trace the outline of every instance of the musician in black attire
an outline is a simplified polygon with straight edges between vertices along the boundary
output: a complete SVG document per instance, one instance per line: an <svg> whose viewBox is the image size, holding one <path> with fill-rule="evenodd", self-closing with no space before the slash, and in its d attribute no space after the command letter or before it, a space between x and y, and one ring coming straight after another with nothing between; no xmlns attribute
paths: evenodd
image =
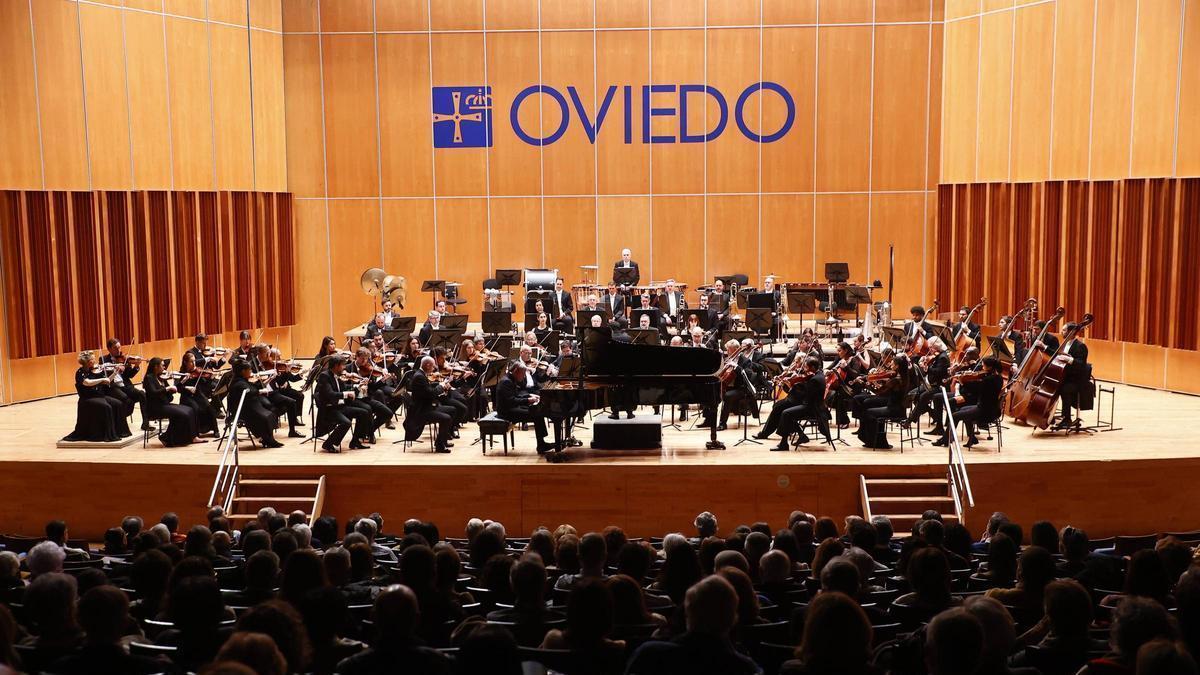
<svg viewBox="0 0 1200 675"><path fill-rule="evenodd" d="M1041 346L1047 354L1053 355L1058 350L1060 343L1058 337L1051 332L1047 330L1040 342L1035 342L1034 346ZM1038 320L1035 324L1035 336L1045 328L1047 322Z"/></svg>
<svg viewBox="0 0 1200 675"><path fill-rule="evenodd" d="M368 409L374 421L369 437L373 437L377 430L391 421L394 411L388 404L389 400L385 388L387 373L383 368L374 364L371 359L370 350L361 346L356 352L354 362L348 366L347 370L359 376L367 384L367 397L355 399L353 406Z"/></svg>
<svg viewBox="0 0 1200 675"><path fill-rule="evenodd" d="M999 333L998 337L1009 340L1013 343L1013 357L1014 363L1018 364L1023 360L1026 350L1023 336L1021 332L1012 328L1014 320L1012 316L1006 315L1001 317L999 324Z"/></svg>
<svg viewBox="0 0 1200 675"><path fill-rule="evenodd" d="M227 359L228 350L221 348L208 348L208 335L201 333L195 336L195 345L187 351L193 354L197 366L203 369L216 370L225 364Z"/></svg>
<svg viewBox="0 0 1200 675"><path fill-rule="evenodd" d="M689 310L689 314L705 315L707 318L707 330L713 330L715 335L719 331L718 318L719 314L718 311L710 306L710 299L708 294L702 293L699 297L699 303L697 309ZM702 321L697 324L703 329L705 322Z"/></svg>
<svg viewBox="0 0 1200 675"><path fill-rule="evenodd" d="M1076 422L1072 420L1072 409L1079 407L1081 394L1090 384L1090 367L1088 363L1088 347L1082 340L1080 335L1078 331L1063 347L1062 352L1071 358L1064 370L1063 379L1060 389L1061 411L1061 419L1056 428L1066 429L1074 426ZM1064 326L1064 333L1070 333L1078 328L1077 324L1072 322Z"/></svg>
<svg viewBox="0 0 1200 675"><path fill-rule="evenodd" d="M124 404L122 400L108 395L114 377L96 369L94 354L88 350L80 354L78 360L80 365L75 374L75 385L79 400L77 408L77 420L75 428L64 440L71 441L88 441L107 442L116 441L131 435L124 413Z"/></svg>
<svg viewBox="0 0 1200 675"><path fill-rule="evenodd" d="M265 384L265 396L277 415L286 414L289 425L288 437L301 438L305 436L297 431L297 426L304 426L299 417L303 403L303 393L283 387L291 376L290 371L286 370L280 371L276 359L272 357L272 351L278 354L277 350L273 350L267 345L261 344L253 347L254 361L263 377L268 378Z"/></svg>
<svg viewBox="0 0 1200 675"><path fill-rule="evenodd" d="M418 337L421 345L425 346L429 344L433 330L440 328L440 320L443 314L436 310L430 310L428 317L421 327L418 332Z"/></svg>
<svg viewBox="0 0 1200 675"><path fill-rule="evenodd" d="M240 418L250 433L259 438L265 448L283 447L281 443L274 439L273 434L279 416L269 406L257 381L252 379L252 367L248 361L236 357L233 362L232 370L233 375L226 401L226 406L232 416L237 411L239 402L245 392L244 404L241 411Z"/></svg>
<svg viewBox="0 0 1200 675"><path fill-rule="evenodd" d="M233 351L231 358L241 358L247 360L251 365L252 371L258 371L259 369L257 361L256 350L251 333L247 330L244 330L239 333L240 346Z"/></svg>
<svg viewBox="0 0 1200 675"><path fill-rule="evenodd" d="M448 381L434 381L441 376L436 373L436 362L433 357L425 356L420 359L419 368L413 375L408 387L412 402L406 417L406 440L415 440L420 434L422 426L435 422L439 426L435 442L435 453L449 453L452 446L450 439L454 426L453 416L454 410L440 403L442 394L448 390Z"/></svg>
<svg viewBox="0 0 1200 675"><path fill-rule="evenodd" d="M624 295L618 292L615 283L610 283L607 290L600 299L600 306L610 313L610 317L609 322L613 324L616 329L625 330L628 326L628 321L625 310L626 306Z"/></svg>
<svg viewBox="0 0 1200 675"><path fill-rule="evenodd" d="M436 370L446 379L450 381L451 388L442 396L441 405L453 409L452 415L455 428L465 422L470 407L465 396L455 388L457 383L453 377L454 373L447 361L449 355L445 347L435 347L431 353L435 361Z"/></svg>
<svg viewBox="0 0 1200 675"><path fill-rule="evenodd" d="M677 290L675 279L668 279L665 283L665 289L658 297L658 307L661 312L660 322L665 333L672 328L676 328L678 333L683 334L675 324L683 314L683 310L688 309L684 294Z"/></svg>
<svg viewBox="0 0 1200 675"><path fill-rule="evenodd" d="M639 284L640 280L640 270L637 262L631 260L631 253L630 249L626 248L622 250L621 259L614 263L613 270L613 283L617 284L617 270L624 268L631 269L630 278L623 283L630 286L635 286Z"/></svg>
<svg viewBox="0 0 1200 675"><path fill-rule="evenodd" d="M750 370L753 366L749 357L738 353L742 346L738 341L731 339L725 343L725 349L724 360L736 358L732 382L723 390L719 419L716 428L718 432L727 429L727 420L733 409L739 407L752 397L749 387ZM711 427L714 423L713 416L716 411L709 407L705 407L702 411L703 419L696 427Z"/></svg>
<svg viewBox="0 0 1200 675"><path fill-rule="evenodd" d="M884 349L880 368L892 371L891 377L868 387L873 389L878 398L874 401L867 399L860 415L860 424L857 434L866 448L889 449L893 447L887 442L885 428L882 419L897 417L903 413L903 401L905 393L911 388L910 379L910 366L906 357L896 355L889 349Z"/></svg>
<svg viewBox="0 0 1200 675"><path fill-rule="evenodd" d="M999 419L1001 412L1001 394L1004 382L999 371L1002 364L994 357L989 357L982 361L984 375L980 378L963 382L959 387L959 392L951 401L954 419L963 422L968 438L963 447L970 447L979 443L976 433L976 426L980 424L989 424ZM942 446L948 445L948 433L944 433L941 439L932 444Z"/></svg>
<svg viewBox="0 0 1200 675"><path fill-rule="evenodd" d="M499 416L510 422L533 422L537 441L537 451L540 455L555 448L553 445L546 442L547 428L544 416L536 411L541 398L534 389L529 387L525 366L520 360L509 363L508 373L501 378L496 387L496 409Z"/></svg>
<svg viewBox="0 0 1200 675"><path fill-rule="evenodd" d="M912 306L910 309L911 319L904 322L904 335L909 338L922 337L926 338L932 335L932 327L927 320L925 308L921 306Z"/></svg>
<svg viewBox="0 0 1200 675"><path fill-rule="evenodd" d="M194 442L199 434L197 413L193 408L173 402L177 387L165 380L165 370L162 359L155 357L148 362L147 372L142 380L142 386L145 391L145 402L144 407L149 420L166 418L169 422L167 429L159 437L164 446L171 447L183 446Z"/></svg>
<svg viewBox="0 0 1200 675"><path fill-rule="evenodd" d="M716 313L715 321L712 325L717 327L722 333L731 329L732 325L731 316L733 303L733 299L730 293L726 291L723 279L716 279L713 288L709 301L709 306L716 305L714 309Z"/></svg>
<svg viewBox="0 0 1200 675"><path fill-rule="evenodd" d="M193 408L197 417L198 433L202 435L210 432L215 438L219 432L215 409L211 403L213 381L211 372L203 372L196 364L196 353L190 349L182 357L180 370L181 376L176 378L175 385L180 396L180 404Z"/></svg>
<svg viewBox="0 0 1200 675"><path fill-rule="evenodd" d="M825 380L820 361L814 357L806 356L800 371L803 379L792 386L785 398L777 401L762 428L755 438L766 439L778 428L782 442L772 450L786 451L789 449L787 438L791 434L800 430L800 421L807 419L815 419L824 420L827 413L823 403L825 384ZM800 444L805 444L810 440L801 432ZM828 426L825 422L824 433L828 436Z"/></svg>
<svg viewBox="0 0 1200 675"><path fill-rule="evenodd" d="M373 318L366 326L364 341L373 340L377 335L380 336L389 328L383 313L378 313Z"/></svg>
<svg viewBox="0 0 1200 675"><path fill-rule="evenodd" d="M570 292L564 289L564 283L562 278L557 278L555 282L555 289L550 301L550 313L553 320L552 325L555 329L568 334L573 332L575 327L573 298Z"/></svg>
<svg viewBox="0 0 1200 675"><path fill-rule="evenodd" d="M342 356L330 356L323 371L317 376L314 394L317 407L317 416L314 426L315 436L329 434L322 446L324 451L334 453L341 452L340 446L353 421L355 432L350 445L350 449L362 449L366 447L362 441L368 434L373 422L371 412L367 409L351 405L358 395L355 388L343 382L341 378L345 370L346 362Z"/></svg>
<svg viewBox="0 0 1200 675"><path fill-rule="evenodd" d="M965 322L965 334L978 344L980 333L980 325L967 320L971 312L971 308L966 306L961 306L958 312L958 320L950 325L951 334L957 337Z"/></svg>
<svg viewBox="0 0 1200 675"><path fill-rule="evenodd" d="M837 360L829 370L826 379L827 385L832 377L838 377L839 384L828 392L826 403L836 411L836 422L840 428L848 428L850 423L849 413L852 409L856 417L860 417L860 412L868 398L876 396L872 391L864 393L861 379L867 370L862 359L858 357L849 343L843 342L837 346Z"/></svg>
<svg viewBox="0 0 1200 675"><path fill-rule="evenodd" d="M927 383L919 380L915 389L916 396L913 407L907 418L908 425L917 422L921 416L934 410L936 401L940 401L941 393L949 377L950 361L946 346L940 339L932 338L927 342L929 353L921 359L925 371ZM934 416L935 428L928 433L932 435L942 435L942 416Z"/></svg>
<svg viewBox="0 0 1200 675"><path fill-rule="evenodd" d="M140 406L143 420L141 429L147 430L151 428L147 419L145 403L146 399L145 394L134 386L133 380L140 370L138 363L127 358L121 351L121 342L113 337L106 342L108 353L101 357L101 363L109 366L117 372L113 384L109 390L109 395L119 399L125 404L125 416L131 415L136 403Z"/></svg>

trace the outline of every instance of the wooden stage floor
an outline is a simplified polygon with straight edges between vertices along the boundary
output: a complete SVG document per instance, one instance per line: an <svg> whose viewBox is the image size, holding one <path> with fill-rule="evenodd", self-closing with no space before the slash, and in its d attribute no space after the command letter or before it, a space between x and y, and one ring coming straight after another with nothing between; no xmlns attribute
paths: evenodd
<svg viewBox="0 0 1200 675"><path fill-rule="evenodd" d="M344 518L355 512L381 510L391 518L423 517L458 523L473 515L502 517L515 532L572 519L585 528L616 522L641 535L686 528L696 511L722 509L733 524L763 520L780 525L793 507L838 517L860 512L857 476L937 476L945 473L947 450L926 443L914 449L873 450L862 448L849 429L835 452L818 443L786 453L767 451L775 441L735 446L743 432L733 427L719 435L727 450L705 451L706 430L690 429L690 418L682 431L664 429L662 450L598 451L587 449L591 428L576 430L585 447L566 451L568 462L550 465L535 454L532 431L517 431L516 447L506 457L498 446L484 457L474 440L475 425L467 425L449 456L432 454L427 439L402 453L399 430L385 430L377 446L335 455L312 452L313 445L282 437L284 448L265 450L242 445L241 463L246 471L280 476L327 475L327 511ZM1071 516L1095 535L1151 527L1170 512L1175 530L1200 526L1200 513L1191 514L1188 499L1174 499L1176 485L1188 496L1200 477L1200 448L1191 440L1200 411L1200 397L1105 383L1116 390L1116 432L1064 435L1008 425L1000 453L993 439L965 452L977 503L968 513L968 525L979 524L993 508L1056 520ZM52 516L67 515L78 535L96 535L127 511L150 517L155 511L176 510L186 517L202 513L220 453L216 441L184 448L164 448L156 441L120 449L55 448L55 442L74 426L75 397L61 397L0 408L0 494L8 495L0 508L0 530L30 533ZM1084 422L1095 423L1096 411L1088 411ZM1091 498L1107 505L1097 510Z"/></svg>

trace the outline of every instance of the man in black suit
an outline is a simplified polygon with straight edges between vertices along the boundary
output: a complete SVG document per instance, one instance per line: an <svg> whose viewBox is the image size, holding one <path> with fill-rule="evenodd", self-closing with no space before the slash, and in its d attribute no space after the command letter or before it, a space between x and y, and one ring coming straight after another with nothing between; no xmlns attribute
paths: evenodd
<svg viewBox="0 0 1200 675"><path fill-rule="evenodd" d="M820 409L820 402L824 395L825 384L820 361L814 357L805 357L799 372L805 379L793 385L785 398L778 401L773 405L772 410L759 433L754 436L758 439L766 439L778 429L782 437L782 441L774 450L787 451L787 436L798 429L798 421L810 417L815 411ZM788 415L792 409L798 409L797 417ZM819 392L813 383L819 380ZM783 424L786 419L790 424ZM814 408L814 395L816 404ZM806 437L803 442L808 442Z"/></svg>
<svg viewBox="0 0 1200 675"><path fill-rule="evenodd" d="M555 329L565 333L572 333L574 329L574 320L573 316L574 308L572 294L564 289L564 282L562 278L557 278L555 282L555 289L550 301L550 312L553 319L552 324Z"/></svg>
<svg viewBox="0 0 1200 675"><path fill-rule="evenodd" d="M1046 327L1046 321L1037 321L1034 325L1034 332L1035 346L1039 345L1043 347L1047 354L1053 355L1058 349L1060 345L1060 339L1048 329L1040 341L1036 341L1038 336Z"/></svg>
<svg viewBox="0 0 1200 675"><path fill-rule="evenodd" d="M940 411L937 401L940 401L941 391L949 377L950 359L946 345L934 336L927 341L930 356L924 357L929 359L926 363L926 378L929 386L925 388L924 383L916 388L917 397L907 419L908 425L917 422L923 414ZM943 435L943 422L941 414L935 414L934 419L935 427L927 434L939 436Z"/></svg>
<svg viewBox="0 0 1200 675"><path fill-rule="evenodd" d="M954 397L950 403L958 408L954 413L955 420L963 421L968 437L964 447L975 446L979 441L976 435L976 425L987 424L999 419L1001 414L1000 399L1003 386L1003 380L999 372L1001 363L994 356L983 359L983 378L966 382L961 385L959 395ZM949 441L944 435L941 442L935 442L936 445L944 445Z"/></svg>
<svg viewBox="0 0 1200 675"><path fill-rule="evenodd" d="M343 389L340 377L345 370L346 362L344 358L336 356L330 358L326 369L317 377L314 394L317 406L317 416L314 433L318 436L328 432L327 440L321 445L325 452L337 453L341 452L340 445L354 420L356 426L355 434L350 445L351 449L365 448L360 439L366 435L364 430L370 428L373 420L370 412L362 408L346 405L355 399L357 394L354 388Z"/></svg>
<svg viewBox="0 0 1200 675"><path fill-rule="evenodd" d="M957 338L960 330L964 328L965 321L965 335L978 343L980 332L980 328L979 324L967 320L972 308L965 306L961 306L958 312L958 320L951 325L951 334Z"/></svg>
<svg viewBox="0 0 1200 675"><path fill-rule="evenodd" d="M630 249L626 248L622 250L621 259L614 263L613 270L613 283L616 284L618 280L617 273L617 269L631 269L628 280L622 282L624 285L635 286L640 282L640 270L637 262L631 260L631 253Z"/></svg>
<svg viewBox="0 0 1200 675"><path fill-rule="evenodd" d="M932 328L927 321L924 307L920 306L912 306L910 309L911 319L904 323L904 335L909 338L923 337L928 338L932 333Z"/></svg>
<svg viewBox="0 0 1200 675"><path fill-rule="evenodd" d="M435 309L429 311L427 320L420 328L418 334L418 338L422 346L428 346L429 341L433 330L440 328L440 320L443 314Z"/></svg>
<svg viewBox="0 0 1200 675"><path fill-rule="evenodd" d="M1088 346L1082 341L1080 333L1076 332L1078 325L1072 322L1064 325L1064 333L1075 333L1063 347L1062 352L1071 358L1064 371L1063 381L1060 389L1061 411L1061 419L1056 428L1066 429L1072 427L1077 422L1072 420L1072 410L1079 406L1081 392L1089 385L1090 369L1088 362Z"/></svg>
<svg viewBox="0 0 1200 675"><path fill-rule="evenodd" d="M421 427L430 423L437 423L438 431L435 442L435 453L450 453L450 438L454 428L453 409L440 404L441 394L448 390L449 380L431 381L430 377L436 371L436 362L433 357L427 356L421 358L418 369L414 374L408 386L412 401L406 420L406 432L409 439L419 436Z"/></svg>
<svg viewBox="0 0 1200 675"><path fill-rule="evenodd" d="M1004 315L999 322L999 337L1011 341L1013 345L1013 362L1019 365L1023 359L1026 352L1026 347L1023 336L1021 332L1013 329L1014 320L1012 316Z"/></svg>
<svg viewBox="0 0 1200 675"><path fill-rule="evenodd" d="M610 323L614 323L619 329L623 330L628 327L628 321L625 315L625 300L624 295L618 292L615 283L610 283L606 292L602 297L600 301L600 306L610 314Z"/></svg>
<svg viewBox="0 0 1200 675"><path fill-rule="evenodd" d="M547 429L544 416L535 411L541 397L528 386L527 369L520 360L509 363L508 373L499 380L496 389L496 412L504 419L510 422L533 422L537 441L537 451L540 455L554 448L546 442Z"/></svg>
<svg viewBox="0 0 1200 675"><path fill-rule="evenodd" d="M709 307L716 311L716 322L714 325L718 327L721 332L730 330L732 323L730 317L732 312L733 300L732 295L728 292L722 279L716 279L708 301Z"/></svg>
<svg viewBox="0 0 1200 675"><path fill-rule="evenodd" d="M679 334L676 323L687 306L683 293L677 290L675 279L668 279L665 284L665 289L658 297L658 306L661 312L661 317L660 321L664 332L670 332L671 328L676 328L675 334Z"/></svg>
<svg viewBox="0 0 1200 675"><path fill-rule="evenodd" d="M366 327L365 332L364 342L373 340L377 335L382 336L384 331L388 329L389 325L386 322L385 314L381 312L376 314Z"/></svg>

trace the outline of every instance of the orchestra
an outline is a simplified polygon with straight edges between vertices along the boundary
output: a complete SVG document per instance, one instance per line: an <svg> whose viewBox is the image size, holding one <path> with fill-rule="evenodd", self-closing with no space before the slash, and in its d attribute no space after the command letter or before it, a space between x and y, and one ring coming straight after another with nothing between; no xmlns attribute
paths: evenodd
<svg viewBox="0 0 1200 675"><path fill-rule="evenodd" d="M995 336L979 322L987 298L939 316L937 302L912 306L907 319L893 328L886 316L881 323L796 322L783 313L786 290L815 284L787 283L767 274L754 289L741 276L714 277L712 284L689 291L674 279L646 285L629 249L623 249L610 281L567 287L560 275L527 296L524 333L498 334L443 329L446 299L435 299L418 329L399 329L402 306L384 299L362 327L355 351L340 350L334 337L326 336L311 361L284 360L279 348L249 330L240 331L235 349L210 345L209 335L199 332L174 371L168 359L149 358L139 387L134 381L144 357L125 353L120 338L109 338L99 363L92 351L80 354L75 386L79 397L76 427L66 440L114 442L130 436L129 421L140 406L142 430L152 430L151 421L164 420L157 434L164 447L184 446L227 430L234 417L266 448L282 446L274 437L278 418L287 417L289 438L303 438L305 400L310 396L315 416L312 440L328 452L341 452L343 439L352 431L349 449L364 449L403 419L406 440L416 440L426 425L435 425L434 451L447 453L461 426L495 410L506 420L534 425L539 453L580 442L571 437L552 443L546 440L548 418L584 420L587 406L556 414L541 400L561 383L590 376L581 347L589 331L601 331L612 343L718 351L717 387L711 399L672 402L685 422L690 404L702 411L690 428L726 431L731 413L756 419L764 402L771 405L754 438L779 437L775 452L813 443L804 430L814 428L832 445L831 430L852 429L864 448L889 449L888 424L936 437L934 445L948 444L952 425L962 425L968 448L977 444L976 428L997 422L1001 414L1038 429L1080 431L1079 409L1090 409L1093 389L1084 331L1091 319L1062 323L1065 310L1039 318L1035 299L999 319ZM664 406L640 399L631 386L610 385L601 407L632 417L641 403L659 410ZM745 303L772 311L769 326L755 313L753 331L738 312Z"/></svg>

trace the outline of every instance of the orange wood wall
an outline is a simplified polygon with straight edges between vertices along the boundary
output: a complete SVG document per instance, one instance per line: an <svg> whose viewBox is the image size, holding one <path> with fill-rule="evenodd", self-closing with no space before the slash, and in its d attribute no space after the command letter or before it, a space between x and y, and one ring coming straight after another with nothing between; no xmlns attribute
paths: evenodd
<svg viewBox="0 0 1200 675"><path fill-rule="evenodd" d="M1010 0L946 0L940 183L975 190L1031 190L1042 181L1103 181L1200 176L1200 0L1047 0L1032 3ZM1145 293L1189 287L1178 274L1191 269L1186 264L1152 285L1137 284L1141 295L1119 294L1124 306L1108 304L1110 322L1137 321L1132 331L1093 341L1092 359L1104 377L1130 383L1197 393L1198 354L1156 338L1161 325L1193 324L1195 310L1154 317L1136 309ZM1061 257L1064 280L1090 264L1081 249L1068 245L1056 252L1036 243L1030 269L1037 268L1045 255ZM1156 263L1135 251L1130 258L1118 250L1110 274L1141 277L1142 265ZM1071 316L1097 309L1084 290L1063 287ZM1167 243L1166 256L1188 243L1197 224L1183 221L1179 237ZM1129 233L1131 243L1152 236L1148 227ZM1153 298L1176 308L1180 294ZM1088 191L1084 183L1068 183L1067 199L1071 189ZM1160 265L1150 275L1163 273Z"/></svg>
<svg viewBox="0 0 1200 675"><path fill-rule="evenodd" d="M433 0L429 2L288 0L283 6L288 191L295 193L301 275L296 333L299 344L312 345L367 319L374 303L359 290L358 275L371 265L408 277L411 288L426 278L459 280L477 318L480 283L499 267L557 267L569 284L578 281L580 264L607 267L629 246L647 281L672 277L695 286L719 274L744 273L757 282L771 272L787 280L812 280L826 261L848 261L855 280L887 279L887 246L896 245L896 303L922 303L938 166L942 29L941 0L572 0ZM797 104L794 127L781 141L760 146L742 136L731 118L722 136L707 144L642 144L640 85L706 83L724 92L731 110L744 87L760 80L780 82ZM573 84L591 117L609 85L633 85L633 144L623 143L623 99L619 89L595 144L590 143L574 111L562 140L540 147L520 142L508 126L509 104L519 90L540 82L564 92ZM432 150L431 85L490 85L494 99L492 148ZM557 104L547 96L532 98L519 112L524 128L548 135L562 120ZM745 109L754 129L777 129L786 111L778 98L752 96ZM693 105L688 120L693 129L716 123L717 105ZM651 126L655 134L678 133L678 117L660 117ZM413 292L409 311L422 311L430 299ZM666 95L654 98L654 106L675 106Z"/></svg>
<svg viewBox="0 0 1200 675"><path fill-rule="evenodd" d="M0 2L0 150L0 190L235 191L283 192L288 189L284 113L282 7L278 0L131 0L127 2L81 3L64 0ZM0 367L7 371L0 387L0 403L71 391L74 354L10 361L0 339ZM174 340L163 343L164 355L178 356ZM64 321L78 320L77 313L67 313Z"/></svg>

